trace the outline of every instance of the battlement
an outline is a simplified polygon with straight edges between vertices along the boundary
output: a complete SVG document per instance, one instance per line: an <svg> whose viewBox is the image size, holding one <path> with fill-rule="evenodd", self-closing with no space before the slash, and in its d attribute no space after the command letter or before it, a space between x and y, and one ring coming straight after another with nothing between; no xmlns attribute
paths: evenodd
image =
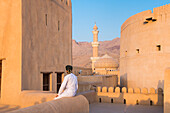
<svg viewBox="0 0 170 113"><path fill-rule="evenodd" d="M151 89L149 90L146 88L141 88L143 89L139 88L133 88L135 89L131 88L122 87L124 88L120 89L120 87L114 87L116 88L112 87L107 88L109 87L97 87L97 92L104 93L129 93L144 94L154 94L163 93L163 89L162 88L158 88L157 90L153 88L149 88Z"/></svg>
<svg viewBox="0 0 170 113"><path fill-rule="evenodd" d="M153 13L160 13L158 14L162 13L166 13L170 11L170 4L167 4L159 7L157 7L153 9Z"/></svg>
<svg viewBox="0 0 170 113"><path fill-rule="evenodd" d="M154 8L153 7L153 12L150 10L143 11L134 15L129 18L122 24L121 28L121 32L128 27L128 26L140 21L144 21L142 20L145 19L147 17L156 17L161 16L165 14L166 15L169 11L170 13L170 4L167 4L162 6Z"/></svg>
<svg viewBox="0 0 170 113"><path fill-rule="evenodd" d="M97 87L97 90L98 102L105 102L118 103L127 104L131 104L136 105L134 104L149 105L163 105L163 90L160 88L156 90L154 88L150 88L150 90L149 90L146 88L141 88L143 89L137 88L130 88L122 87L124 88L116 87Z"/></svg>

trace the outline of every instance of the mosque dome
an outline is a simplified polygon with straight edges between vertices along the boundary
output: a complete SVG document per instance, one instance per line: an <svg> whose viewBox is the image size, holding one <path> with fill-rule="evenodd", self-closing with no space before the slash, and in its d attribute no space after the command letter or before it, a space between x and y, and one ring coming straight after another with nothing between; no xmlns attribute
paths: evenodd
<svg viewBox="0 0 170 113"><path fill-rule="evenodd" d="M98 30L98 26L97 28L96 23L93 28L94 30Z"/></svg>
<svg viewBox="0 0 170 113"><path fill-rule="evenodd" d="M94 65L96 69L97 68L118 68L118 62L116 61L110 56L106 54L105 55L96 61Z"/></svg>

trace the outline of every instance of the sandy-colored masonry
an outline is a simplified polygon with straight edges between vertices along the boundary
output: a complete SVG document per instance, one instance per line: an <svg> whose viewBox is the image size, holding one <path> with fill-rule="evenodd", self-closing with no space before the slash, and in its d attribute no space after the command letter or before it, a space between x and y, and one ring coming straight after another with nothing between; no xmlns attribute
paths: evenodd
<svg viewBox="0 0 170 113"><path fill-rule="evenodd" d="M170 63L170 35L169 31L170 27L170 4L168 5L167 5L156 8L153 9L153 12L150 10L142 12L133 16L126 20L126 22L122 25L121 29L120 60L120 82L122 86L132 87L133 88L137 87L144 88L150 88L152 87L156 89L159 88L163 88L164 84L164 72L167 67L169 67Z"/></svg>
<svg viewBox="0 0 170 113"><path fill-rule="evenodd" d="M57 0L1 0L0 5L0 59L2 62L2 68L1 91L0 103L7 104L20 105L22 98L20 98L20 95L23 90L37 90L42 91L43 85L43 73L50 73L50 91L56 92L57 83L57 73L64 73L64 66L68 64L72 64L72 11L71 0L63 0L65 1Z"/></svg>

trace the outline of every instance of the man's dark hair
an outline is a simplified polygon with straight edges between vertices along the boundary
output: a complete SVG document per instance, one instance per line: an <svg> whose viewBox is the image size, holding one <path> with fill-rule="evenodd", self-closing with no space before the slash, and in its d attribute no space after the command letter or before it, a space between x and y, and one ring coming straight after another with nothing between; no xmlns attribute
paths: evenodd
<svg viewBox="0 0 170 113"><path fill-rule="evenodd" d="M67 65L66 68L66 69L68 72L72 72L73 67L71 65Z"/></svg>

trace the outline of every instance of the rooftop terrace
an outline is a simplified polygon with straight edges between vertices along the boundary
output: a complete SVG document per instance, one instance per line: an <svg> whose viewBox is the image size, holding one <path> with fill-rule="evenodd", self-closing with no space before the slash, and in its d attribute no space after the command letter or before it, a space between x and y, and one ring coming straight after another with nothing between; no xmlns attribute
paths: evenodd
<svg viewBox="0 0 170 113"><path fill-rule="evenodd" d="M90 113L163 113L163 107L161 106L152 106L136 105L129 105L119 104L103 103L93 103L95 104L90 104Z"/></svg>

